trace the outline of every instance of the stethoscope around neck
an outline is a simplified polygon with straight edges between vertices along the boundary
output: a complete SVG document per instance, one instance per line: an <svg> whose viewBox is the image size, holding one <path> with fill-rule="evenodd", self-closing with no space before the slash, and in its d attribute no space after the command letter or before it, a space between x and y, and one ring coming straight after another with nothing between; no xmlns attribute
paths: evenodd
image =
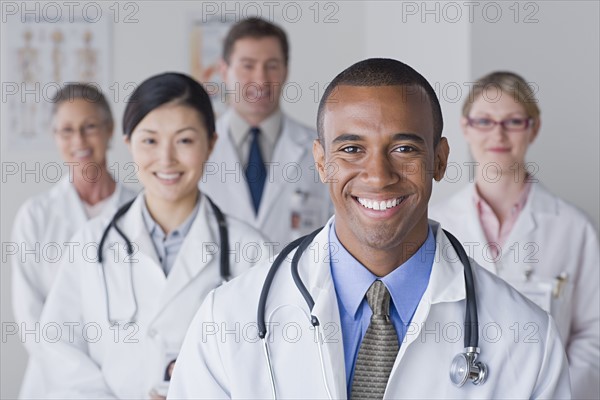
<svg viewBox="0 0 600 400"><path fill-rule="evenodd" d="M314 329L316 342L318 347L323 382L329 399L333 399L327 380L323 356L322 346L323 342L319 319L313 314L314 300L300 277L298 270L298 263L303 253L323 228L319 228L313 232L297 239L288 244L276 258L269 270L265 279L259 300L257 312L258 335L263 343L263 349L269 375L273 400L278 398L275 383L275 377L271 360L267 337L268 332L265 315L267 298L276 273L283 262L292 251L297 248L291 262L291 275L298 290L307 304L310 314L310 322ZM481 385L486 381L488 374L487 365L477 360L480 353L478 345L479 338L478 331L478 319L474 281L471 266L467 255L462 245L451 233L444 231L464 267L466 298L464 352L456 355L451 363L450 372L450 379L455 386L461 387L469 380L475 385Z"/></svg>
<svg viewBox="0 0 600 400"><path fill-rule="evenodd" d="M104 264L103 249L110 230L114 228L124 241L126 245L127 256L129 265L129 271L130 289L134 307L132 314L127 320L126 324L131 324L137 322L138 306L133 277L133 270L132 259L134 252L133 245L131 241L117 224L119 220L130 208L136 199L133 199L119 208L105 229L99 242L97 258L100 265L104 284L107 315L108 322L112 326L119 323L120 321L111 317L110 298L108 291L108 284ZM218 224L220 243L220 275L223 282L227 282L230 278L229 249L228 230L224 215L221 211L208 196L204 196L208 201L215 215Z"/></svg>

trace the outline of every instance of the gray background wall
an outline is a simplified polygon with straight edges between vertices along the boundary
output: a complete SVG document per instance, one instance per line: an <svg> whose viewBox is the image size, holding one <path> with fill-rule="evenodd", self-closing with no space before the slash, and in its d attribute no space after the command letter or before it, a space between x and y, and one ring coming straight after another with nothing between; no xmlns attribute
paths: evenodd
<svg viewBox="0 0 600 400"><path fill-rule="evenodd" d="M321 88L346 66L365 57L394 57L411 64L429 79L441 98L446 127L444 133L451 142L451 160L459 165L470 159L458 125L460 110L469 82L492 70L503 69L514 70L536 85L543 119L541 134L529 153L528 160L539 165L538 176L550 190L577 205L588 214L597 226L600 219L599 203L600 63L599 3L595 1L572 1L502 2L449 2L351 1L353 2L319 2L320 15L315 23L314 2L295 2L303 12L298 22L290 23L296 16L281 14L286 2L276 2L274 17L288 32L291 43L291 66L289 80L302 87L302 95L297 102L283 104L284 109L299 120L314 126L317 104L314 98L316 82ZM115 24L113 28L113 81L118 83L139 82L153 74L169 70L188 71L188 53L187 30L190 14L201 15L201 2L141 1L135 24ZM50 187L51 183L9 179L1 183L0 201L1 241L8 242L15 212L25 199ZM17 337L3 335L0 352L0 398L16 398L27 357ZM1 162L45 163L60 160L56 150L8 152L5 145L6 132L2 132ZM10 268L4 263L4 253L0 273L0 315L4 332L5 324L13 321L10 296ZM452 183L446 181L436 185L432 201L436 202L468 183L463 170L463 179ZM117 127L109 161L131 161L120 139L120 128ZM125 105L122 100L112 105L116 121L120 120ZM259 0L258 5L268 18L268 6ZM2 33L2 46L12 39ZM337 22L323 23L327 14ZM236 3L228 2L229 9L234 9ZM105 9L113 3L101 3ZM7 111L2 103L2 116ZM237 7L242 12L244 2ZM212 2L219 7L223 2Z"/></svg>

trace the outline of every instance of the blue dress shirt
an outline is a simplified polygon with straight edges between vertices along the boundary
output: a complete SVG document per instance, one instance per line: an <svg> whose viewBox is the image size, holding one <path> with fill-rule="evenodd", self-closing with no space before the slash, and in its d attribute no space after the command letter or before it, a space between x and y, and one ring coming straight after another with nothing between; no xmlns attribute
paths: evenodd
<svg viewBox="0 0 600 400"><path fill-rule="evenodd" d="M183 223L167 235L151 216L144 199L142 209L142 213L145 225L154 245L157 254L165 275L167 277L174 264L180 249L199 211L200 199L198 195L198 200L194 208L191 213Z"/></svg>
<svg viewBox="0 0 600 400"><path fill-rule="evenodd" d="M345 361L348 396L350 395L355 363L361 341L369 325L372 312L365 298L367 290L376 279L380 279L385 285L391 295L390 316L397 333L400 347L404 338L415 311L428 285L435 254L436 244L431 228L429 226L427 239L411 258L387 275L381 278L373 274L349 253L340 242L336 234L334 224L332 224L329 232L331 271L339 308Z"/></svg>

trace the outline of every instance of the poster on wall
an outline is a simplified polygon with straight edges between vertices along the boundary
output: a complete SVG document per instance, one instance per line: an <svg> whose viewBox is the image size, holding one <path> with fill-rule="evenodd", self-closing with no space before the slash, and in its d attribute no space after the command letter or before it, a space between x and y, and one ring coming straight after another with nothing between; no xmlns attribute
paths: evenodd
<svg viewBox="0 0 600 400"><path fill-rule="evenodd" d="M219 71L219 61L222 55L223 42L228 31L234 23L234 21L225 21L224 23L220 17L208 18L205 15L191 20L189 32L190 58L190 74L198 81L203 84L211 98L213 107L216 115L219 116L226 110L226 103L224 99L224 86Z"/></svg>
<svg viewBox="0 0 600 400"><path fill-rule="evenodd" d="M2 130L6 135L4 143L9 149L23 149L42 148L52 143L51 126L51 100L59 89L72 82L87 82L95 86L108 96L111 60L110 41L111 24L109 19L92 23L74 20L46 22L35 18L31 20L9 19L2 30L2 76L4 96Z"/></svg>

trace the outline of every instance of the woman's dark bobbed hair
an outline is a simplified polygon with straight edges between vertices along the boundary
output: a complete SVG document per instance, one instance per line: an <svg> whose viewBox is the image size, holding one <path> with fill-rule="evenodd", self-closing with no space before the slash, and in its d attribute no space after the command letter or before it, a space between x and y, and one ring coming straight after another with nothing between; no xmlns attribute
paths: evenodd
<svg viewBox="0 0 600 400"><path fill-rule="evenodd" d="M210 139L215 133L215 118L210 98L202 86L197 81L185 74L169 72L153 76L142 82L135 90L131 96L125 110L123 118L123 134L130 138L135 128L146 115L155 109L167 103L192 107L201 115Z"/></svg>

